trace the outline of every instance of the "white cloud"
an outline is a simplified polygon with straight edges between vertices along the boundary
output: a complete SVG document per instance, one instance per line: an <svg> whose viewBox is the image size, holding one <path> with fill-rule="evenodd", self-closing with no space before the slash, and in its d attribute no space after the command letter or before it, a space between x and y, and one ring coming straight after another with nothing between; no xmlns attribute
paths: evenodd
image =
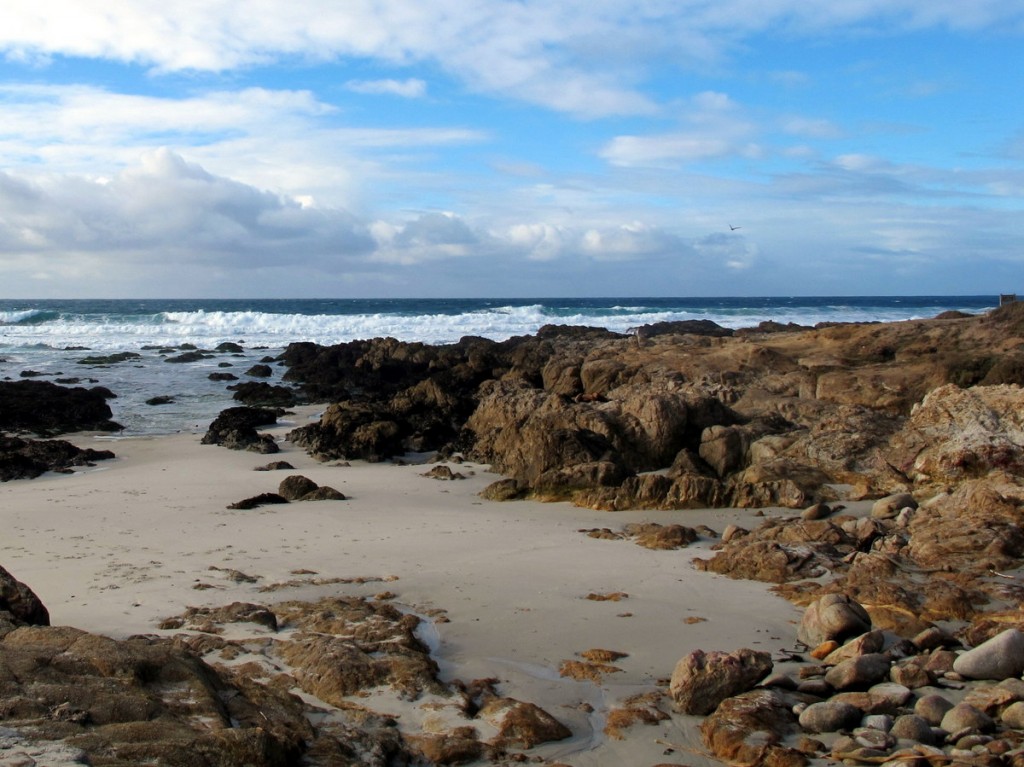
<svg viewBox="0 0 1024 767"><path fill-rule="evenodd" d="M346 83L346 88L352 92L367 94L380 94L393 95L405 98L421 98L426 95L427 89L425 80L415 78L411 78L403 80L390 79L372 80L351 80Z"/></svg>
<svg viewBox="0 0 1024 767"><path fill-rule="evenodd" d="M75 176L47 176L28 181L0 173L0 250L21 256L44 255L49 262L71 267L84 255L113 262L172 257L179 265L208 263L258 265L299 261L313 267L324 258L350 258L370 251L374 243L360 222L342 210L311 210L294 201L211 173L169 151L160 150L144 156L141 163L102 183Z"/></svg>
<svg viewBox="0 0 1024 767"><path fill-rule="evenodd" d="M364 192L389 171L375 158L386 154L389 165L401 166L400 153L426 147L461 146L487 140L484 131L456 127L370 128L345 126L337 109L307 91L247 88L236 91L216 91L177 98L116 93L90 86L0 85L0 167L20 167L26 172L48 169L99 177L133 165L141 154L166 146L196 158L213 172L287 195L302 195L329 205L359 205Z"/></svg>
<svg viewBox="0 0 1024 767"><path fill-rule="evenodd" d="M680 117L685 126L679 131L649 135L623 135L614 137L600 150L599 155L613 166L637 166L688 163L734 155L755 156L761 151L757 145L749 140L757 131L757 127L746 119L741 108L727 94L707 91L697 94L681 108Z"/></svg>

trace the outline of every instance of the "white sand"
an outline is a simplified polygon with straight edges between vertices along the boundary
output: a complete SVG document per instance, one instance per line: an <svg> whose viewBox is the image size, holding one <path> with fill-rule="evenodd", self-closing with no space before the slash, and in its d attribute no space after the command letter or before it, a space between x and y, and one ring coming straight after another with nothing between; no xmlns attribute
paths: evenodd
<svg viewBox="0 0 1024 767"><path fill-rule="evenodd" d="M651 551L626 541L594 540L578 529L619 526L632 520L709 526L720 532L730 521L753 528L762 522L752 510L599 513L562 504L485 502L476 494L496 477L477 464L451 465L468 479L442 482L421 476L431 466L356 463L348 468L317 463L286 441L279 455L265 456L200 445L198 433L165 437L117 439L75 435L78 446L113 449L118 458L75 473L0 484L1 564L40 595L54 622L118 637L157 632L158 621L192 606L318 598L334 594L370 595L387 590L397 593L396 602L423 614L442 609L451 622L434 624L438 659L447 678L500 678L502 694L536 703L570 726L577 737L533 752L577 767L619 764L702 764L696 719L678 716L657 726L635 725L623 742L599 734L608 705L670 676L677 659L696 648L729 650L744 647L773 651L793 646L798 611L760 585L695 571L690 560L711 555L706 541L681 551ZM297 472L350 497L345 501L294 503L245 511L225 509L228 504L264 492L276 492L280 479ZM601 686L559 678L559 665L592 647L629 653ZM295 579L296 569L314 570L323 578L394 578L385 582L307 586L260 593L261 586ZM278 459L294 464L296 472L254 472L253 468ZM255 583L236 583L215 567L237 570L260 579ZM590 601L587 594L628 593L622 601ZM309 410L273 430L279 437L310 414ZM664 741L687 747L666 755ZM596 710L588 716L580 702L590 703ZM217 587L195 591L197 582Z"/></svg>

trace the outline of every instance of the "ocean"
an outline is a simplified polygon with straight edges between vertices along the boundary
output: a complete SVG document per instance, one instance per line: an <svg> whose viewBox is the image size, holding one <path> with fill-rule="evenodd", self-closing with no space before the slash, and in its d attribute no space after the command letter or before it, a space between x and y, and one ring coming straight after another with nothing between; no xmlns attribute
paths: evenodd
<svg viewBox="0 0 1024 767"><path fill-rule="evenodd" d="M229 369L245 381L244 370L265 357L276 355L292 341L310 341L325 345L383 336L435 344L452 343L469 334L497 340L534 333L546 323L597 326L624 333L634 326L664 321L708 319L729 328L751 327L765 320L798 323L895 321L930 317L948 309L980 314L998 305L998 296L786 297L526 299L350 299L0 300L0 378L19 379L27 371L42 380L78 378L83 386L104 385L119 396L110 402L115 421L126 427L121 437L204 430L219 411L234 404L224 382L209 381L210 372ZM165 348L189 344L206 350L225 342L239 343L246 350L238 358L225 355L190 363L168 364ZM123 351L137 352L141 357L103 367L81 363L86 356ZM171 404L147 405L145 401L156 396L171 397ZM274 384L284 371L275 366Z"/></svg>

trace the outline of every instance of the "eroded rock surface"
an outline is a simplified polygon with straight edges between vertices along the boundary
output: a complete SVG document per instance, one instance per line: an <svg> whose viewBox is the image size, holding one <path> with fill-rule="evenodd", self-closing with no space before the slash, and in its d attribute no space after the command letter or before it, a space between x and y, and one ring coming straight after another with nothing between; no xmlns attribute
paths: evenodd
<svg viewBox="0 0 1024 767"><path fill-rule="evenodd" d="M846 494L863 498L939 487L942 483L1022 468L1021 379L1024 308L1007 306L986 316L814 328L766 327L733 334L687 325L667 327L639 340L592 328L545 327L535 335L498 343L470 337L446 347L379 339L325 347L294 343L280 359L290 368L284 377L312 399L332 401L319 422L294 430L288 437L319 458L383 460L410 450L461 453L517 481L517 493L490 496L562 499L598 509L785 506L796 509L837 500L835 486L850 486Z"/></svg>

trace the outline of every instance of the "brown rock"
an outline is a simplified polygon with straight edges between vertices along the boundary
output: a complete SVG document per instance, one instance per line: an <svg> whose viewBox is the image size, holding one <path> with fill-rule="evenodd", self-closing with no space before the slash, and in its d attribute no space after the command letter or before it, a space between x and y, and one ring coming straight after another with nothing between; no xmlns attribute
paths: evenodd
<svg viewBox="0 0 1024 767"><path fill-rule="evenodd" d="M743 648L732 653L693 651L678 662L671 677L669 691L677 710L688 714L705 715L714 711L721 701L749 689L772 670L773 665L769 653Z"/></svg>
<svg viewBox="0 0 1024 767"><path fill-rule="evenodd" d="M827 594L814 602L805 610L798 632L799 640L810 646L816 646L829 639L840 640L865 633L871 629L871 620L864 608L847 596L839 594Z"/></svg>
<svg viewBox="0 0 1024 767"><path fill-rule="evenodd" d="M280 482L278 490L278 494L287 500L292 501L298 500L307 494L315 491L318 487L317 483L301 475L291 475Z"/></svg>
<svg viewBox="0 0 1024 767"><path fill-rule="evenodd" d="M489 743L501 748L531 748L542 743L563 740L572 736L571 731L547 712L531 703L519 701L511 698L495 698L484 705L477 715L498 729L498 733Z"/></svg>
<svg viewBox="0 0 1024 767"><path fill-rule="evenodd" d="M792 757L800 764L799 757L806 765L806 756L782 745L783 739L795 729L796 719L785 699L777 692L769 690L754 690L724 700L713 713L702 722L700 728L702 740L706 748L719 760L732 764L774 764L776 760L788 763Z"/></svg>
<svg viewBox="0 0 1024 767"><path fill-rule="evenodd" d="M889 678L891 659L886 655L879 653L871 653L843 661L826 672L825 679L834 689L842 690L867 687Z"/></svg>

